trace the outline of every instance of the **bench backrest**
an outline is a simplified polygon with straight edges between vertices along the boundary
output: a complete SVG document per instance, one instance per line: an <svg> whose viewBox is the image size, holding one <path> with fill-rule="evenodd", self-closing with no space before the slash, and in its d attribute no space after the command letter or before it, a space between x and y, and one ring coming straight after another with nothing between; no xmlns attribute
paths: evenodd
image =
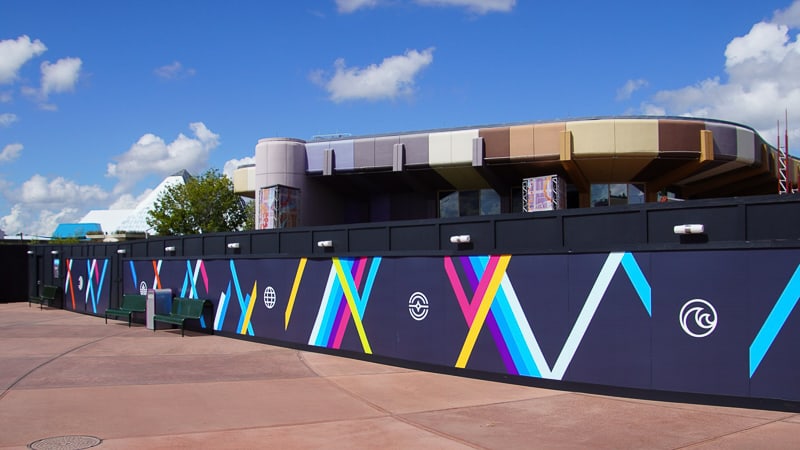
<svg viewBox="0 0 800 450"><path fill-rule="evenodd" d="M48 285L44 285L43 288L41 297L43 298L50 299L55 299L56 294L58 287L56 286Z"/></svg>
<svg viewBox="0 0 800 450"><path fill-rule="evenodd" d="M200 318L202 315L203 309L208 300L174 297L172 303L172 314L174 314L194 318Z"/></svg>
<svg viewBox="0 0 800 450"><path fill-rule="evenodd" d="M120 308L128 310L137 311L145 311L146 307L146 296L137 294L123 294L123 296L120 304Z"/></svg>

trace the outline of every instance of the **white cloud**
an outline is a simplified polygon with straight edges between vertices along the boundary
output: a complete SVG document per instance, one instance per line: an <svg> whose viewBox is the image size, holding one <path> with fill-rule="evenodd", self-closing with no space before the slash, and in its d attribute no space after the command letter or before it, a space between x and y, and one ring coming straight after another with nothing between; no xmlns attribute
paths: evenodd
<svg viewBox="0 0 800 450"><path fill-rule="evenodd" d="M777 24L784 25L795 28L800 27L800 2L795 1L786 10L779 10L775 12L772 21Z"/></svg>
<svg viewBox="0 0 800 450"><path fill-rule="evenodd" d="M154 174L162 176L166 176L181 170L185 169L192 173L200 173L207 165L208 159L211 151L219 145L219 136L211 131L201 121L189 125L195 137L188 137L181 133L173 142L167 143L160 137L150 133L144 135L124 153L114 158L117 162L108 164L106 175L119 180L113 192L120 194L128 191L138 181L148 175Z"/></svg>
<svg viewBox="0 0 800 450"><path fill-rule="evenodd" d="M251 164L255 163L255 157L245 157L240 159L233 159L226 161L223 168L223 172L229 179L233 180L233 173L239 166Z"/></svg>
<svg viewBox="0 0 800 450"><path fill-rule="evenodd" d="M66 207L59 209L43 209L34 211L22 204L14 204L9 214L0 218L0 227L9 234L14 234L23 233L27 235L50 237L59 223L70 223L77 222L82 216L75 207Z"/></svg>
<svg viewBox="0 0 800 450"><path fill-rule="evenodd" d="M154 70L155 75L163 79L170 80L185 78L195 75L195 69L191 68L185 68L179 61L175 61L171 64L159 67Z"/></svg>
<svg viewBox="0 0 800 450"><path fill-rule="evenodd" d="M149 189L136 196L130 192L137 181L151 174L166 176L183 169L198 172L206 166L210 151L219 145L219 136L207 128L203 123L198 122L188 125L193 133L193 138L180 134L171 144L152 134L146 134L126 152L119 156L116 164L108 164L108 175L119 179L113 193L109 192L97 185L82 185L63 177L50 179L38 174L34 175L16 189L0 178L0 190L12 206L8 215L0 218L0 228L9 233L21 233L46 236L51 235L59 223L77 222L91 209L103 208L110 203L109 209L132 209L153 190ZM11 157L22 149L20 144L19 150L11 149L5 150L0 158Z"/></svg>
<svg viewBox="0 0 800 450"><path fill-rule="evenodd" d="M17 118L16 114L10 113L2 113L4 114L0 114L0 127L7 127L16 122L18 118Z"/></svg>
<svg viewBox="0 0 800 450"><path fill-rule="evenodd" d="M21 233L46 236L50 236L59 223L77 222L83 215L82 211L88 205L102 204L109 198L109 194L97 185L81 185L71 180L60 177L50 180L41 175L36 174L22 184L20 188L11 190L4 189L4 195L15 202L8 215L0 218L0 227L9 233Z"/></svg>
<svg viewBox="0 0 800 450"><path fill-rule="evenodd" d="M11 102L13 97L11 92L9 91L2 91L4 92L0 92L0 103L9 103Z"/></svg>
<svg viewBox="0 0 800 450"><path fill-rule="evenodd" d="M52 64L48 61L42 62L41 67L42 76L41 83L41 93L45 98L51 93L56 93L73 91L76 84L79 78L82 62L80 58L74 58L73 57L60 59Z"/></svg>
<svg viewBox="0 0 800 450"><path fill-rule="evenodd" d="M334 102L363 99L373 100L391 99L413 95L415 79L420 71L432 63L434 48L429 48L420 52L413 50L408 50L402 55L393 56L386 58L378 65L374 64L364 68L346 67L344 59L337 59L335 63L335 74L327 81L321 72L312 73L311 77L313 81L323 85Z"/></svg>
<svg viewBox="0 0 800 450"><path fill-rule="evenodd" d="M359 9L366 8L370 8L374 7L378 5L378 0L336 0L337 10L341 13L351 13Z"/></svg>
<svg viewBox="0 0 800 450"><path fill-rule="evenodd" d="M23 145L19 143L13 143L5 146L1 152L0 150L0 163L12 161L19 157L20 154L23 149Z"/></svg>
<svg viewBox="0 0 800 450"><path fill-rule="evenodd" d="M15 40L11 39L0 41L0 84L6 84L14 82L18 77L18 73L20 69L26 62L47 50L46 46L39 40L32 41L27 35L23 35Z"/></svg>
<svg viewBox="0 0 800 450"><path fill-rule="evenodd" d="M512 10L516 4L516 0L415 0L416 3L423 5L464 7L473 13L484 14L491 12L508 12Z"/></svg>
<svg viewBox="0 0 800 450"><path fill-rule="evenodd" d="M36 174L22 184L17 198L27 205L55 205L82 206L88 203L105 202L110 195L97 185L81 185L71 180L61 177L50 180L40 174Z"/></svg>
<svg viewBox="0 0 800 450"><path fill-rule="evenodd" d="M729 120L751 126L767 140L776 135L776 122L784 118L784 112L787 108L790 114L800 111L800 47L796 26L800 27L800 0L796 0L789 8L774 13L773 20L756 23L747 34L732 39L725 50L725 70L727 77L715 76L678 89L660 91L648 102L643 104L641 108L644 113L659 112L667 114L707 117ZM790 117L790 142L800 139L800 122Z"/></svg>
<svg viewBox="0 0 800 450"><path fill-rule="evenodd" d="M636 80L629 80L620 88L617 91L616 99L619 101L629 99L634 92L648 85L647 81L643 79L638 79Z"/></svg>
<svg viewBox="0 0 800 450"><path fill-rule="evenodd" d="M114 210L119 209L133 209L154 190L152 188L148 188L142 193L138 196L135 196L129 193L122 194L119 198L109 205L108 209Z"/></svg>

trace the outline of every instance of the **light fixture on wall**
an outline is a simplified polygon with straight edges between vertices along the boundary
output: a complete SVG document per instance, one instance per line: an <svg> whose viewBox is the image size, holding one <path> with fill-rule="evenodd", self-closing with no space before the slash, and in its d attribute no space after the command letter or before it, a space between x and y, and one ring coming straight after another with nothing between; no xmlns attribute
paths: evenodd
<svg viewBox="0 0 800 450"><path fill-rule="evenodd" d="M118 249L117 248L117 253L122 255L126 254L126 249L122 248Z"/></svg>
<svg viewBox="0 0 800 450"><path fill-rule="evenodd" d="M333 241L331 240L322 240L317 242L317 246L321 248L332 248L333 246Z"/></svg>
<svg viewBox="0 0 800 450"><path fill-rule="evenodd" d="M165 253L166 252L173 252L177 249L176 248L175 246L168 246L164 248Z"/></svg>
<svg viewBox="0 0 800 450"><path fill-rule="evenodd" d="M471 241L471 235L467 234L463 235L456 235L450 236L450 242L455 244L459 244L470 243Z"/></svg>
<svg viewBox="0 0 800 450"><path fill-rule="evenodd" d="M227 244L227 248L230 249L239 249L240 247L240 243L238 242L231 242Z"/></svg>
<svg viewBox="0 0 800 450"><path fill-rule="evenodd" d="M59 253L58 250L52 250L50 253L53 255L57 255Z"/></svg>
<svg viewBox="0 0 800 450"><path fill-rule="evenodd" d="M29 255L33 255L34 253L34 251L30 250L28 250L27 253Z"/></svg>
<svg viewBox="0 0 800 450"><path fill-rule="evenodd" d="M700 234L704 233L704 224L682 224L680 225L675 225L673 229L674 234L682 235L693 234Z"/></svg>

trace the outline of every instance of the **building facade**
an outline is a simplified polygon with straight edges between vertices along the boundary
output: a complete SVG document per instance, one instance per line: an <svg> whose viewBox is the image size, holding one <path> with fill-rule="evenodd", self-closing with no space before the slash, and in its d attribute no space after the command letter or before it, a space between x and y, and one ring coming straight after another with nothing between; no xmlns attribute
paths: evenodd
<svg viewBox="0 0 800 450"><path fill-rule="evenodd" d="M671 117L616 117L437 130L356 137L344 136L307 141L291 138L262 138L255 148L255 164L238 169L234 176L235 191L257 199L257 229L302 225L307 226L510 213L523 210L524 181L533 177L558 176L563 182L561 209L659 201L665 199L699 199L776 193L782 175L790 189L797 186L799 162L793 158L781 162L782 154L750 127L726 121Z"/></svg>

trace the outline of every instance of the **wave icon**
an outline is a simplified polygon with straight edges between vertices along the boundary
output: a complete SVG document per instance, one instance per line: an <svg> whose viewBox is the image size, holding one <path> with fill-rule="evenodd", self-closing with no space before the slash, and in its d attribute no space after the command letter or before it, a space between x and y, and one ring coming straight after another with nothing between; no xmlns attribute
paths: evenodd
<svg viewBox="0 0 800 450"><path fill-rule="evenodd" d="M716 310L710 303L702 299L692 299L685 303L681 309L679 315L680 324L684 332L689 335L696 338L702 338L711 334L716 328L718 319Z"/></svg>

